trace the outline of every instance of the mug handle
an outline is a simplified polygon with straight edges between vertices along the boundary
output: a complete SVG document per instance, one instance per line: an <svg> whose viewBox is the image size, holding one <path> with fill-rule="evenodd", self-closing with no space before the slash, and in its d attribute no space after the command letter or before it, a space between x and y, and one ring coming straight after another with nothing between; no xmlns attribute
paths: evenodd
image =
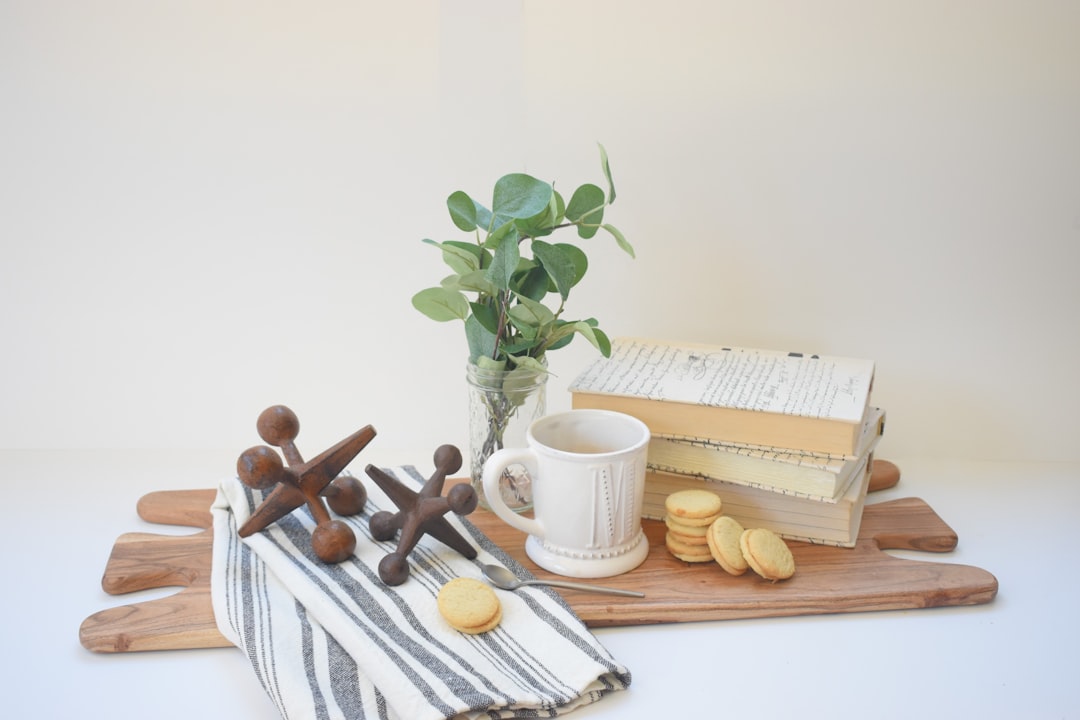
<svg viewBox="0 0 1080 720"><path fill-rule="evenodd" d="M484 464L482 472L482 482L486 499L492 511L506 523L530 535L543 539L543 525L535 519L522 516L510 510L503 500L499 485L503 473L508 466L517 463L524 465L535 481L537 462L535 453L530 448L504 448L494 452Z"/></svg>

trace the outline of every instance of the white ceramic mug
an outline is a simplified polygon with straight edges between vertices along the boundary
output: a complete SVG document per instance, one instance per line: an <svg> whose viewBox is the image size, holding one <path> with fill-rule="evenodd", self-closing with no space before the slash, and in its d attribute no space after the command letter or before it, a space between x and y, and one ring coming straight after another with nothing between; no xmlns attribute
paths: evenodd
<svg viewBox="0 0 1080 720"><path fill-rule="evenodd" d="M636 418L616 411L576 409L539 418L530 425L526 435L527 448L505 448L492 454L483 467L483 486L491 509L506 523L528 534L525 552L540 567L561 575L584 578L613 576L633 569L644 561L650 550L641 526L647 448L651 435L646 425ZM516 463L526 466L533 480L533 518L511 512L502 499L498 484L505 468Z"/></svg>

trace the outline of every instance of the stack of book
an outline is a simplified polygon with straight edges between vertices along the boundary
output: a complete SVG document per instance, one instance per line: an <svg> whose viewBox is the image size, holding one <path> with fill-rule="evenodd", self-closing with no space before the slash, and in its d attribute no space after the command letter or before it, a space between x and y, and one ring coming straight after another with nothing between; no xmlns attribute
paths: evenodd
<svg viewBox="0 0 1080 720"><path fill-rule="evenodd" d="M640 418L651 430L643 513L646 518L663 519L666 495L690 487L706 487L722 497L725 512L746 527L766 527L791 540L848 547L855 545L865 502L875 448L884 431L885 411L870 404L875 363L865 360L744 348L662 343L650 340L621 338L613 341L611 355L592 364L570 386L573 408L596 408L620 411Z"/></svg>

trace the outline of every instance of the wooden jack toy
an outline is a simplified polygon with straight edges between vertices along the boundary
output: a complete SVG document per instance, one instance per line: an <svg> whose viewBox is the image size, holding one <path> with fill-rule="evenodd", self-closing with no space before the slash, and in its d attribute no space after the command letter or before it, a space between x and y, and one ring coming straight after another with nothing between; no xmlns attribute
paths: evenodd
<svg viewBox="0 0 1080 720"><path fill-rule="evenodd" d="M272 448L265 445L252 447L242 453L237 462L237 472L241 481L250 488L264 490L277 485L239 530L240 537L247 537L262 530L306 503L318 524L312 533L312 549L323 562L337 563L352 555L356 545L355 534L346 523L331 518L323 498L338 515L347 516L360 513L366 504L367 490L359 480L350 476L338 476L377 433L370 424L325 451L309 462L304 462L293 441L299 434L299 419L288 407L277 405L263 410L257 421L257 432L266 443L281 448L289 467L284 466L280 457Z"/></svg>
<svg viewBox="0 0 1080 720"><path fill-rule="evenodd" d="M409 574L407 556L424 534L431 535L469 559L476 559L477 549L453 527L444 516L450 510L459 515L468 515L479 505L475 490L468 484L455 485L444 497L442 493L446 476L459 470L462 465L462 455L454 445L441 445L434 453L435 472L423 486L419 493L406 487L396 478L370 464L364 470L400 510L395 513L380 510L370 518L369 527L374 538L380 541L391 540L400 529L400 536L396 550L383 558L378 567L379 576L386 585L396 586L405 582Z"/></svg>

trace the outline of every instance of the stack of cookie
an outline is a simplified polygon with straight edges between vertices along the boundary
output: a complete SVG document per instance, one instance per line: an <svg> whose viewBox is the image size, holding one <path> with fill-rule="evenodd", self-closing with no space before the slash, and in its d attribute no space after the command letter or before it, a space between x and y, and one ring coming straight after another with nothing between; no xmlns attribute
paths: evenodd
<svg viewBox="0 0 1080 720"><path fill-rule="evenodd" d="M671 493L665 500L665 522L668 528L665 538L666 547L673 556L687 562L716 562L728 573L736 576L744 574L748 568L767 580L775 581L790 578L795 572L794 558L788 546L780 536L770 530L762 528L745 529L734 518L722 514L722 499L715 494L701 489L691 489Z"/></svg>
<svg viewBox="0 0 1080 720"><path fill-rule="evenodd" d="M668 528L665 538L666 547L672 555L687 562L709 562L713 561L707 538L710 526L721 517L722 501L716 494L703 490L687 490L673 493L665 499L665 522Z"/></svg>

